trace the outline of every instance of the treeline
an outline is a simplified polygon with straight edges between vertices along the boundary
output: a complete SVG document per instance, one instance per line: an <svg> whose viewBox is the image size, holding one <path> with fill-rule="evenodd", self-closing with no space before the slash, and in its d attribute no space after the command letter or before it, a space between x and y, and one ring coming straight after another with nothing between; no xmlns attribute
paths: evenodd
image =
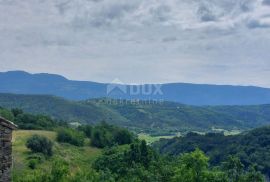
<svg viewBox="0 0 270 182"><path fill-rule="evenodd" d="M76 146L84 146L88 138L92 146L99 148L110 147L114 145L119 145L130 144L134 140L135 136L134 134L130 132L126 129L111 125L108 124L104 121L99 124L94 126L88 125L83 125L76 128L72 127L67 122L52 119L51 117L39 114L37 115L25 113L20 109L12 109L10 110L0 107L0 116L5 118L13 122L17 125L19 129L32 130L42 130L57 131L57 141L63 143L69 143Z"/></svg>
<svg viewBox="0 0 270 182"><path fill-rule="evenodd" d="M85 143L85 139L90 139L90 144L95 147L99 148L110 147L114 145L121 145L128 144L132 143L135 138L135 135L130 132L126 129L107 124L106 122L102 122L101 124L93 126L89 125L84 125L80 126L76 129L68 128L62 128L57 131L57 141L60 142L69 143L76 146L83 146Z"/></svg>
<svg viewBox="0 0 270 182"><path fill-rule="evenodd" d="M211 166L216 166L225 161L229 155L237 156L240 160L246 170L250 167L253 167L260 171L267 176L270 176L270 127L262 127L243 134L232 136L225 136L221 134L210 133L205 135L201 135L194 133L190 133L183 137L179 137L172 139L166 140L162 140L153 146L160 152L164 154L174 155L176 156L186 152L190 152L197 148L199 148L205 152L209 157Z"/></svg>
<svg viewBox="0 0 270 182"><path fill-rule="evenodd" d="M55 120L48 116L40 114L36 115L27 113L24 113L23 110L19 109L12 109L10 110L0 107L0 116L5 118L13 122L17 125L19 129L34 130L52 130L56 128L57 127L62 127L67 126L67 123L63 121Z"/></svg>

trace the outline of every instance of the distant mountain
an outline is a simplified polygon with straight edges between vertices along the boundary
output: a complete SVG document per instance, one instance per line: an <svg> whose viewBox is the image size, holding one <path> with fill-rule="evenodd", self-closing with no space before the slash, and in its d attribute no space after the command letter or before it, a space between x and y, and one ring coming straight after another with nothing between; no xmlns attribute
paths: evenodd
<svg viewBox="0 0 270 182"><path fill-rule="evenodd" d="M52 74L30 74L26 72L17 71L0 73L0 92L3 93L28 94L42 94L59 96L71 100L82 100L94 98L106 97L127 99L160 100L169 101L192 105L253 105L270 103L270 89L250 86L236 86L214 85L178 83L155 85L140 85L136 86L132 85L108 84L83 81L75 81L69 80L61 76Z"/></svg>
<svg viewBox="0 0 270 182"><path fill-rule="evenodd" d="M238 130L244 130L270 124L270 105L246 106L192 106L169 102L152 104L138 103L135 104L129 101L121 103L116 103L116 100L100 99L94 99L82 101L71 101L61 98L53 96L31 95L0 94L0 106L7 108L20 108L27 112L38 114L44 114L49 115L56 119L59 119L71 122L77 122L94 124L103 121L120 126L127 127L135 131L144 132L155 134L170 134L178 132L197 131L209 131L213 129Z"/></svg>

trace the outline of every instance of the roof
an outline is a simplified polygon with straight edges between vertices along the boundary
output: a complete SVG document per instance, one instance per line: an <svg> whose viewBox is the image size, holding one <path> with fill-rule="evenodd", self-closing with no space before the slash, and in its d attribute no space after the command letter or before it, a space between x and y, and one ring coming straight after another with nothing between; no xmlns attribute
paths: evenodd
<svg viewBox="0 0 270 182"><path fill-rule="evenodd" d="M17 125L16 125L12 122L0 116L0 125L4 126L13 130L16 129L17 129Z"/></svg>

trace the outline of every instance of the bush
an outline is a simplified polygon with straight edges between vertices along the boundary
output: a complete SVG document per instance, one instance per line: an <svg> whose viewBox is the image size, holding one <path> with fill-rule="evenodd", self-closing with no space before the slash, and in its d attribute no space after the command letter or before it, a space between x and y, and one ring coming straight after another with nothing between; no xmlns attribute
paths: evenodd
<svg viewBox="0 0 270 182"><path fill-rule="evenodd" d="M32 169L36 169L37 164L39 164L39 161L36 159L31 159L30 161L29 159L28 166L28 167Z"/></svg>
<svg viewBox="0 0 270 182"><path fill-rule="evenodd" d="M94 130L91 138L91 142L92 146L94 146L99 148L103 148L108 146L112 146L113 144L113 138L112 133L107 130L106 130L103 128L95 128L95 130Z"/></svg>
<svg viewBox="0 0 270 182"><path fill-rule="evenodd" d="M133 137L132 132L131 134L128 130L124 129L119 129L115 132L114 137L114 139L116 143L120 145L129 144L133 142Z"/></svg>
<svg viewBox="0 0 270 182"><path fill-rule="evenodd" d="M77 146L82 146L84 145L84 141L85 137L83 133L72 129L59 129L57 133L57 141L63 143L67 143Z"/></svg>
<svg viewBox="0 0 270 182"><path fill-rule="evenodd" d="M27 157L28 163L28 167L32 169L36 169L36 166L39 164L43 163L45 160L45 158L43 154L39 153L35 153Z"/></svg>
<svg viewBox="0 0 270 182"><path fill-rule="evenodd" d="M30 149L32 152L37 153L41 153L45 155L50 156L52 155L52 150L53 144L50 140L43 136L35 135L32 136L32 137L28 139L26 143L26 147Z"/></svg>
<svg viewBox="0 0 270 182"><path fill-rule="evenodd" d="M83 132L88 138L91 138L92 134L92 126L88 125L83 125L85 126L80 126L79 125L78 130Z"/></svg>
<svg viewBox="0 0 270 182"><path fill-rule="evenodd" d="M110 147L114 145L115 144L120 145L129 144L133 142L134 141L134 137L133 134L128 131L128 130L117 127L111 125L105 124L107 123L103 123L99 125L94 127L92 130L91 142L92 146L98 147L99 148Z"/></svg>

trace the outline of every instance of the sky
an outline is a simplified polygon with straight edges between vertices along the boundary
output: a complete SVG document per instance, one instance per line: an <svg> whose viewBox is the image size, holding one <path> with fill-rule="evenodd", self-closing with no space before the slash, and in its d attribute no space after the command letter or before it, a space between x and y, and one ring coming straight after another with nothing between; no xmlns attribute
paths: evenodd
<svg viewBox="0 0 270 182"><path fill-rule="evenodd" d="M0 71L23 70L32 73L38 73L42 72L59 74L74 80L85 80L101 82L109 82L118 79L125 83L135 84L146 83L163 83L176 82L222 84L243 85L253 85L265 87L270 87L270 0L120 0L0 0Z"/></svg>

